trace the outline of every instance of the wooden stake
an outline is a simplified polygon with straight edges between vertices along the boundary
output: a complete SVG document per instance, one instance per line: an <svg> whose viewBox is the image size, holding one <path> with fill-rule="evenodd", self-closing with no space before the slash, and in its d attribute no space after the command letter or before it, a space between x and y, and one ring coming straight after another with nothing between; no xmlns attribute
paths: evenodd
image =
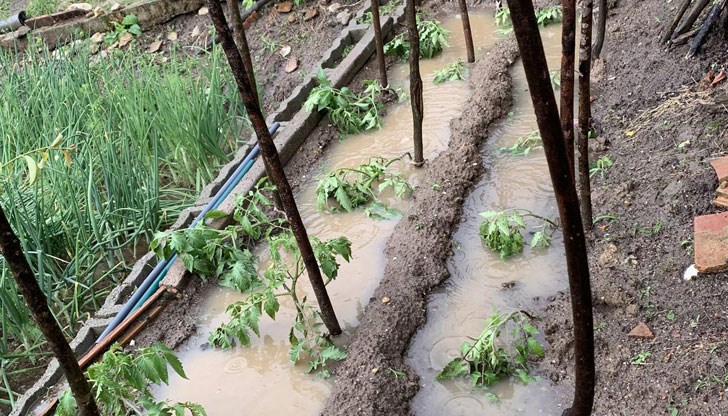
<svg viewBox="0 0 728 416"><path fill-rule="evenodd" d="M467 62L471 63L475 62L475 56L472 36L467 5L466 0L459 0L460 11L463 28L467 54Z"/></svg>
<svg viewBox="0 0 728 416"><path fill-rule="evenodd" d="M579 61L579 136L577 146L579 157L578 171L582 221L584 229L592 229L592 208L590 182L588 141L591 128L590 72L591 66L592 15L593 11L593 0L582 0L581 27L581 43Z"/></svg>
<svg viewBox="0 0 728 416"><path fill-rule="evenodd" d="M693 0L683 0L683 2L679 9L677 14L672 23L666 32L665 32L660 40L660 43L666 43L673 37L673 33L676 29L680 21L689 7Z"/></svg>
<svg viewBox="0 0 728 416"><path fill-rule="evenodd" d="M575 61L576 5L576 0L563 0L562 5L563 12L562 27L562 55L560 81L560 96L561 126L563 133L567 154L566 160L573 178L575 173L574 166L574 83Z"/></svg>
<svg viewBox="0 0 728 416"><path fill-rule="evenodd" d="M0 253L5 258L5 262L12 273L23 296L36 322L48 343L66 377L73 395L76 400L78 415L83 416L98 416L99 412L89 383L80 367L76 357L48 305L46 297L42 291L34 274L22 250L22 245L12 229L2 207L0 207Z"/></svg>
<svg viewBox="0 0 728 416"><path fill-rule="evenodd" d="M607 4L607 0L599 0L599 12L597 28L597 34L595 42L593 46L592 55L593 60L599 59L603 46L605 37L607 14L608 16Z"/></svg>
<svg viewBox="0 0 728 416"><path fill-rule="evenodd" d="M708 4L710 0L697 0L697 2L687 16L685 21L681 24L679 26L672 35L671 40L673 40L684 33L690 30L699 17L703 10Z"/></svg>
<svg viewBox="0 0 728 416"><path fill-rule="evenodd" d="M388 83L384 50L384 45L381 27L381 23L379 11L379 0L371 0L371 4L372 22L374 29L375 43L377 55L377 59L380 75L380 81L382 88L387 89L388 87Z"/></svg>
<svg viewBox="0 0 728 416"><path fill-rule="evenodd" d="M561 129L558 110L554 96L542 43L531 0L508 0L515 34L518 42L544 148L558 206L564 239L574 326L575 377L574 382L575 392L572 407L563 413L572 416L589 416L593 405L595 382L592 300L585 236L580 217L579 201L571 174L565 161L567 152L565 147Z"/></svg>
<svg viewBox="0 0 728 416"><path fill-rule="evenodd" d="M407 0L406 9L406 15L410 49L409 63L410 69L410 96L413 119L414 161L415 168L424 166L422 128L424 108L423 107L423 88L419 65L419 34L416 19L416 9L415 0Z"/></svg>
<svg viewBox="0 0 728 416"><path fill-rule="evenodd" d="M239 93L247 110L248 116L256 133L261 153L271 169L270 178L278 190L285 213L297 243L321 312L321 317L329 332L333 335L338 335L342 332L326 289L324 281L290 187L276 148L257 101L252 94L252 90L245 71L243 61L230 33L222 8L218 0L208 0L209 14L220 37L221 43L237 85Z"/></svg>

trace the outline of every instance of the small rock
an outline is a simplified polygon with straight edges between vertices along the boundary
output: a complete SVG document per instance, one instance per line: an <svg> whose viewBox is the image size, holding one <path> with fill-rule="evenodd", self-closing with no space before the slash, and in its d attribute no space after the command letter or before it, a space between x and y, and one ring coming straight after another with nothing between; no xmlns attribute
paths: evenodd
<svg viewBox="0 0 728 416"><path fill-rule="evenodd" d="M66 10L81 10L86 12L90 12L93 11L93 7L91 4L87 3L73 3L68 6Z"/></svg>
<svg viewBox="0 0 728 416"><path fill-rule="evenodd" d="M167 35L167 39L170 41L175 41L178 39L178 35L177 32L176 32L172 31L174 32L169 32Z"/></svg>
<svg viewBox="0 0 728 416"><path fill-rule="evenodd" d="M604 266L609 266L613 265L617 263L617 258L618 248L614 243L609 243L599 257L599 263Z"/></svg>
<svg viewBox="0 0 728 416"><path fill-rule="evenodd" d="M280 13L290 13L293 7L293 3L290 1L285 1L276 5L276 10Z"/></svg>
<svg viewBox="0 0 728 416"><path fill-rule="evenodd" d="M338 11L341 7L341 4L339 3L331 3L333 4L329 5L327 9L329 13L334 13Z"/></svg>
<svg viewBox="0 0 728 416"><path fill-rule="evenodd" d="M119 37L118 42L118 48L122 48L128 45L131 41L133 39L133 35L129 32L125 32Z"/></svg>
<svg viewBox="0 0 728 416"><path fill-rule="evenodd" d="M286 73L291 73L295 71L298 67L298 59L294 56L292 56L292 57L288 59L287 63L284 69Z"/></svg>
<svg viewBox="0 0 728 416"><path fill-rule="evenodd" d="M114 12L121 9L121 5L118 3L114 3L109 10L110 12Z"/></svg>
<svg viewBox="0 0 728 416"><path fill-rule="evenodd" d="M105 14L105 12L102 8L97 6L98 7L95 7L93 11L93 15L97 17Z"/></svg>
<svg viewBox="0 0 728 416"><path fill-rule="evenodd" d="M199 26L195 26L192 31L190 35L193 38L197 38L200 34L200 30Z"/></svg>
<svg viewBox="0 0 728 416"><path fill-rule="evenodd" d="M292 13L288 15L287 19L288 23L294 23L298 20L297 17L296 13Z"/></svg>
<svg viewBox="0 0 728 416"><path fill-rule="evenodd" d="M386 296L382 298L382 302L383 304L387 304L391 302L391 298Z"/></svg>
<svg viewBox="0 0 728 416"><path fill-rule="evenodd" d="M289 55L291 51L291 47L287 45L285 46L284 46L280 49L279 54L284 58L285 58Z"/></svg>
<svg viewBox="0 0 728 416"><path fill-rule="evenodd" d="M655 337L653 333L645 323L639 322L628 334L628 336L631 337L647 339L652 339Z"/></svg>
<svg viewBox="0 0 728 416"><path fill-rule="evenodd" d="M348 10L343 10L336 15L336 21L342 25L346 25L348 24L352 17L352 13Z"/></svg>
<svg viewBox="0 0 728 416"><path fill-rule="evenodd" d="M639 310L639 306L636 304L631 304L626 307L626 313L629 315L634 317L637 316Z"/></svg>
<svg viewBox="0 0 728 416"><path fill-rule="evenodd" d="M307 10L304 15L304 21L308 21L318 16L318 10L315 8L311 8Z"/></svg>
<svg viewBox="0 0 728 416"><path fill-rule="evenodd" d="M163 43L163 41L161 40L157 40L159 41L152 42L149 46L147 50L150 53L155 53L159 51L160 50Z"/></svg>
<svg viewBox="0 0 728 416"><path fill-rule="evenodd" d="M104 33L98 32L94 34L93 34L90 39L92 42L97 44L103 42L105 37Z"/></svg>
<svg viewBox="0 0 728 416"><path fill-rule="evenodd" d="M198 11L198 15L203 16L208 14L209 12L209 11L208 7L201 7Z"/></svg>
<svg viewBox="0 0 728 416"><path fill-rule="evenodd" d="M379 369L375 367L376 368L374 368L370 371L374 374L376 374L379 370Z"/></svg>
<svg viewBox="0 0 728 416"><path fill-rule="evenodd" d="M514 287L516 283L515 281L508 281L510 282L505 282L501 284L501 287L505 289L509 289Z"/></svg>

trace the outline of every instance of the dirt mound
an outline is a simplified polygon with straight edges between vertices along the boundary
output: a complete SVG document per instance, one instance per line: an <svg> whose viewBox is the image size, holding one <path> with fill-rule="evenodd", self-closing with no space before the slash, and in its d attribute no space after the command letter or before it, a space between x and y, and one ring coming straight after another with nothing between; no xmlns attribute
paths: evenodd
<svg viewBox="0 0 728 416"><path fill-rule="evenodd" d="M472 96L462 115L451 123L452 136L448 149L427 164L426 179L413 195L413 205L397 226L387 246L387 261L384 277L366 308L362 322L354 335L348 350L349 357L336 371L337 376L332 394L323 413L327 415L402 415L410 413L409 402L418 390L418 376L404 364L403 356L416 329L425 322L427 294L449 277L445 266L450 253L452 231L459 221L464 197L484 172L478 149L487 136L490 126L507 112L511 103L511 78L507 70L518 55L518 48L512 39L497 45L474 66L470 81L474 88ZM406 376L398 376L391 370L404 371Z"/></svg>

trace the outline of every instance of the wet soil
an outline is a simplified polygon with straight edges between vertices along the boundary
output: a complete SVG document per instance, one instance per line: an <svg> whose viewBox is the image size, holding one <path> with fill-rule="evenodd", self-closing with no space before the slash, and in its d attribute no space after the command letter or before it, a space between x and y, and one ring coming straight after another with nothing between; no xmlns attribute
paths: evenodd
<svg viewBox="0 0 728 416"><path fill-rule="evenodd" d="M470 81L474 88L469 107L464 109L462 115L451 123L451 140L447 149L427 164L425 178L413 195L413 205L397 226L385 252L387 260L384 277L366 308L361 323L348 348L349 358L335 371L336 377L334 388L323 414L341 415L410 414L409 401L418 391L418 381L414 371L406 366L403 357L416 330L425 321L427 294L448 277L446 262L450 252L452 232L460 217L464 196L484 172L478 148L486 137L493 122L505 114L511 102L511 79L507 69L517 56L517 46L510 40L497 45L473 67ZM392 370L403 371L406 375L398 376Z"/></svg>
<svg viewBox="0 0 728 416"><path fill-rule="evenodd" d="M711 205L718 182L708 160L726 154L726 108L710 105L718 95L725 95L725 83L701 93L698 83L713 63L725 63L726 55L722 35L714 36L695 59L685 60L687 45L668 50L657 41L675 13L677 2L622 0L610 11L603 59L594 63L594 118L598 137L591 144L592 160L607 155L615 164L604 175L593 178L592 195L595 217L606 215L613 219L600 220L588 238L593 289L597 379L595 415L628 414L718 415L728 413L726 360L728 356L728 309L724 300L728 293L725 273L701 276L691 281L683 281L683 270L693 262L692 225L693 217L720 211ZM550 345L544 365L553 381L573 383L573 356L571 316L568 294L562 294L541 314ZM645 322L655 335L654 339L627 338L627 334L638 322ZM647 111L651 116L637 119Z"/></svg>

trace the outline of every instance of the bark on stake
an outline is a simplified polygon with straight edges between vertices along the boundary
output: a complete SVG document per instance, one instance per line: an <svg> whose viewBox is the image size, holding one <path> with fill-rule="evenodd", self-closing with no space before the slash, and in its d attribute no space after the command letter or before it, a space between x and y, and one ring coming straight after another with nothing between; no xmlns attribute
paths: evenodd
<svg viewBox="0 0 728 416"><path fill-rule="evenodd" d="M597 34L592 53L592 58L595 60L600 58L601 51L603 47L605 35L607 15L607 0L599 0L599 18L597 28Z"/></svg>
<svg viewBox="0 0 728 416"><path fill-rule="evenodd" d="M414 160L415 167L420 167L424 165L422 129L423 115L423 89L419 66L419 34L416 19L416 9L415 0L407 0L406 9L406 15L410 49L409 63L410 69L410 87L411 105L413 117Z"/></svg>
<svg viewBox="0 0 728 416"><path fill-rule="evenodd" d="M582 220L584 229L592 229L592 208L590 182L588 142L591 125L590 77L591 61L592 18L593 10L593 0L582 0L581 41L579 60L579 133L577 148L579 155L579 164L578 168L579 174L579 190Z"/></svg>
<svg viewBox="0 0 728 416"><path fill-rule="evenodd" d="M380 75L380 81L382 88L388 88L388 83L384 51L384 45L381 27L381 23L379 11L379 0L371 0L371 4L372 22L374 29L375 42L377 55L377 59Z"/></svg>
<svg viewBox="0 0 728 416"><path fill-rule="evenodd" d="M574 87L575 53L576 13L576 0L563 0L562 5L563 12L562 27L562 55L560 81L561 125L563 132L567 155L566 160L573 178L574 172Z"/></svg>
<svg viewBox="0 0 728 416"><path fill-rule="evenodd" d="M2 207L0 207L0 253L4 258L16 281L21 293L42 333L48 342L65 375L77 405L78 416L98 416L99 412L89 384L77 360L60 327L48 306L46 297L42 291L34 274L23 253L21 244L10 225Z"/></svg>
<svg viewBox="0 0 728 416"><path fill-rule="evenodd" d="M475 63L475 58L473 42L469 18L468 10L466 0L459 0L460 9L465 41L466 45L467 55L467 62L471 63Z"/></svg>
<svg viewBox="0 0 728 416"><path fill-rule="evenodd" d="M567 153L564 145L556 102L554 96L542 43L531 0L508 0L515 34L518 42L544 148L558 206L564 239L570 290L574 328L575 376L575 392L572 407L563 413L573 416L589 416L592 410L595 384L593 327L590 281L584 232L580 219L579 201L571 175L564 161Z"/></svg>
<svg viewBox="0 0 728 416"><path fill-rule="evenodd" d="M727 0L724 0L720 3L716 3L707 17L696 36L691 43L687 57L690 58L694 57L710 31L713 24L718 18L723 10Z"/></svg>
<svg viewBox="0 0 728 416"><path fill-rule="evenodd" d="M332 335L337 335L342 332L329 297L316 259L305 228L303 224L276 148L265 122L257 101L254 97L244 67L242 59L230 32L221 6L218 0L208 0L209 14L220 37L221 43L237 85L239 93L245 106L252 125L256 133L261 153L271 168L271 179L278 190L284 210L296 240L314 292L320 308L322 320Z"/></svg>
<svg viewBox="0 0 728 416"><path fill-rule="evenodd" d="M690 5L693 0L684 0L677 14L669 28L660 40L660 43L667 43L672 37L672 35Z"/></svg>

